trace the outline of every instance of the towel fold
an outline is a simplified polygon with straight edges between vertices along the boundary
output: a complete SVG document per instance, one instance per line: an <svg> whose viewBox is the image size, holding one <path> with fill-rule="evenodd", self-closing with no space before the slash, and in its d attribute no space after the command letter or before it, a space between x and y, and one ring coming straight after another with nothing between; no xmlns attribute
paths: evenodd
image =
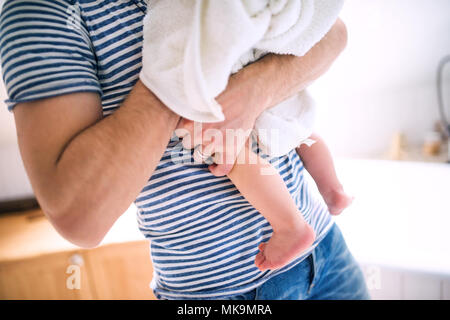
<svg viewBox="0 0 450 320"><path fill-rule="evenodd" d="M343 4L343 0L229 0L225 1L213 0L151 0L144 22L143 66L140 76L141 81L169 108L184 118L199 122L219 122L224 120L222 109L215 99L226 87L230 75L242 67L245 60L251 60L266 53L287 54L302 56L312 48L330 29L336 20ZM262 113L265 120L259 120L267 126L270 115ZM292 108L297 101L293 98L290 106L284 102L285 108ZM254 58L244 58L252 53Z"/></svg>

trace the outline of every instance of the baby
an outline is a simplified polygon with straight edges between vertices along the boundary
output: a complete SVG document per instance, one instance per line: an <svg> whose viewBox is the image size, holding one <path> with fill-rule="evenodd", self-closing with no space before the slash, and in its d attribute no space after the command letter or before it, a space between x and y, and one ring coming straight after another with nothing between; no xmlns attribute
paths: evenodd
<svg viewBox="0 0 450 320"><path fill-rule="evenodd" d="M278 171L267 161L253 152L249 141L239 154L231 171L228 176L241 193L269 222L273 230L273 234L267 243L261 243L259 247L260 251L255 259L256 266L261 270L281 268L309 247L315 241L315 233L305 220L295 203ZM345 193L343 188L337 177L331 155L324 141L315 133L299 141L295 149L301 158L306 169L314 180L331 214L338 215L351 204L353 198ZM297 106L297 109L311 109L307 99L293 99L304 106ZM276 154L273 150L277 141L271 141L272 146L261 144L262 150L266 150ZM184 130L177 130L176 132L180 138L188 138ZM213 159L203 155L198 161L205 160L210 163ZM290 132L280 132L279 134L282 138ZM299 98L307 93L304 92L299 94Z"/></svg>
<svg viewBox="0 0 450 320"><path fill-rule="evenodd" d="M197 122L216 122L225 120L222 109L215 99L226 87L230 75L246 65L269 53L303 56L323 37L337 19L343 0L326 1L322 0L246 0L224 1L171 1L153 0L150 4L144 23L144 39L143 62L140 79L167 106L182 117ZM261 270L281 268L312 245L315 239L314 231L304 219L277 170L267 161L253 152L249 144L239 153L233 168L228 176L242 194L271 224L273 233L269 241L258 246L260 250L255 259L255 264ZM273 157L285 155L295 148L304 162L306 168L315 181L332 214L338 214L351 203L352 198L346 195L336 175L330 154L324 142L312 133L313 104L304 91L261 114L255 124L256 137L263 153ZM205 159L201 149L197 149L194 153ZM272 131L279 133L279 140L273 139ZM315 140L311 147L303 146L311 141Z"/></svg>

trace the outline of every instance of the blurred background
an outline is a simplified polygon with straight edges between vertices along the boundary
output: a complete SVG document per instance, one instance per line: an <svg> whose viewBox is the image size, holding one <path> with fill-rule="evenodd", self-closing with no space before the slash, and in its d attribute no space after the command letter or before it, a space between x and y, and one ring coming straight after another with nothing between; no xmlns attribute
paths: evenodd
<svg viewBox="0 0 450 320"><path fill-rule="evenodd" d="M347 0L341 17L347 25L349 36L347 48L328 73L310 87L318 105L316 130L327 142L335 157L338 174L346 190L355 196L354 204L336 219L355 257L362 265L373 299L450 299L450 172L448 138L439 108L438 89L438 67L441 60L450 55L450 0ZM0 107L0 213L0 278L0 298L61 298L65 299L94 298L153 298L147 285L151 276L147 247L137 229L133 206L120 218L100 247L92 250L81 250L64 241L51 227L38 209L19 154L13 118L2 101ZM441 86L444 114L450 122L450 62L441 68ZM84 273L80 289L67 289L66 281L73 274L66 269L70 265L79 266ZM5 89L0 84L0 99L6 99ZM35 282L46 278L44 288ZM140 269L149 279L143 282Z"/></svg>

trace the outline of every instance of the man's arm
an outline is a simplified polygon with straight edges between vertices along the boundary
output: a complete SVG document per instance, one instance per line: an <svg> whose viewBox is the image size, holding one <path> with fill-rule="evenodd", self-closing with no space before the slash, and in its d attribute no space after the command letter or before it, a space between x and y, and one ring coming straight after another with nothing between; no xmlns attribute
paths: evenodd
<svg viewBox="0 0 450 320"><path fill-rule="evenodd" d="M266 101L261 103L259 111L261 112L266 109L274 106L306 88L326 72L344 49L347 43L347 30L345 24L339 18L330 30L308 53L301 57L286 55L280 56L271 54L258 61L258 65L252 67L267 70L260 75L258 83L262 90L267 93L264 97ZM264 85L269 82L270 86ZM248 72L253 71L249 68Z"/></svg>
<svg viewBox="0 0 450 320"><path fill-rule="evenodd" d="M226 89L216 100L222 105L226 120L219 123L202 123L202 130L194 130L194 122L183 119L178 127L188 130L190 134L189 142L185 143L186 147L191 147L201 144L210 144L204 133L209 129L220 130L225 138L227 129L233 129L237 132L241 129L248 132L253 128L257 117L265 110L274 106L306 88L326 72L346 46L347 42L347 33L346 26L339 18L328 33L308 53L301 57L290 55L280 55L270 54L251 64L232 76L229 81ZM224 147L225 139L216 139L213 146L206 146L210 150L223 150L223 157L220 165L213 165L209 168L214 175L221 176L228 174L231 170L237 155L243 144L228 149ZM245 138L240 140L245 143Z"/></svg>
<svg viewBox="0 0 450 320"><path fill-rule="evenodd" d="M101 103L97 93L78 93L19 104L14 109L19 144L25 167L40 205L56 229L68 240L80 246L89 247L97 245L117 219L135 199L157 165L162 155L179 118L161 103L139 80L121 108L102 120ZM228 120L221 124L223 128L251 129L256 118L262 111L304 88L328 68L342 49L342 29L335 26L328 36L303 58L287 56L271 56L249 66L233 76L226 90L219 98Z"/></svg>
<svg viewBox="0 0 450 320"><path fill-rule="evenodd" d="M101 103L99 96L93 93L80 93L61 96L17 105L14 110L19 144L24 163L36 196L44 212L61 235L73 243L83 247L91 247L98 244L116 220L135 199L158 163L165 149L179 118L161 103L148 89L138 82L120 109L102 120Z"/></svg>

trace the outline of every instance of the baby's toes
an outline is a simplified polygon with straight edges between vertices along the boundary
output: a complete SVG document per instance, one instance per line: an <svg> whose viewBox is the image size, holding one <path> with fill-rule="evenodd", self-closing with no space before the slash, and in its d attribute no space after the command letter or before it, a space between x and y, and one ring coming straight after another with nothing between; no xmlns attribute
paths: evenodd
<svg viewBox="0 0 450 320"><path fill-rule="evenodd" d="M264 252L265 246L266 248L267 243L263 242L259 244L258 249L262 252Z"/></svg>
<svg viewBox="0 0 450 320"><path fill-rule="evenodd" d="M257 268L261 269L261 265L265 262L265 257L262 251L261 251L256 255L255 260L255 264Z"/></svg>
<svg viewBox="0 0 450 320"><path fill-rule="evenodd" d="M264 259L264 261L260 264L259 268L262 272L263 271L270 269L275 269L274 264L269 261L270 260Z"/></svg>

